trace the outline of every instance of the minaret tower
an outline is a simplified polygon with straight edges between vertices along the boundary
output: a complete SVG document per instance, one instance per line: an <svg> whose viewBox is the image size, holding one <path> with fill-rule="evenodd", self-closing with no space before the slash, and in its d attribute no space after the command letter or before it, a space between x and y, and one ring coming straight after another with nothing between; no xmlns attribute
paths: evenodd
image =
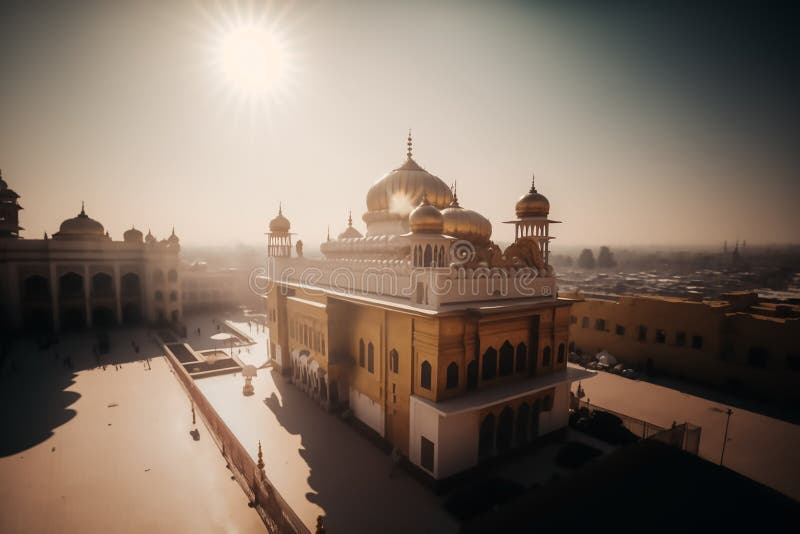
<svg viewBox="0 0 800 534"><path fill-rule="evenodd" d="M19 195L8 187L2 176L2 171L0 171L0 238L6 238L19 239L19 231L23 229L19 224L19 210L23 209L18 202Z"/></svg>
<svg viewBox="0 0 800 534"><path fill-rule="evenodd" d="M545 264L549 266L549 241L555 238L549 235L549 224L561 222L548 219L550 205L548 199L537 191L535 184L535 175L533 175L529 192L518 200L515 207L517 219L504 222L515 225L515 240L528 238L536 242L539 246Z"/></svg>
<svg viewBox="0 0 800 534"><path fill-rule="evenodd" d="M282 213L282 205L279 204L279 211L277 216L269 222L268 243L268 248L267 253L268 257L290 257L292 248L290 228L290 222Z"/></svg>

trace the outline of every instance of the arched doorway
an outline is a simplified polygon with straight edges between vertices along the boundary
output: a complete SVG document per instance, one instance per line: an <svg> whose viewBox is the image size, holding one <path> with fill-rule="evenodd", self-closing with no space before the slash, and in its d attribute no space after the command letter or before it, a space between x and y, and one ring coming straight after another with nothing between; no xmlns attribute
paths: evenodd
<svg viewBox="0 0 800 534"><path fill-rule="evenodd" d="M492 455L494 447L495 425L495 418L493 414L488 413L481 424L479 435L479 449L478 454L480 459L488 457Z"/></svg>
<svg viewBox="0 0 800 534"><path fill-rule="evenodd" d="M52 311L48 308L34 308L25 312L24 317L24 325L25 329L34 332L45 332L53 330L53 318Z"/></svg>
<svg viewBox="0 0 800 534"><path fill-rule="evenodd" d="M92 323L94 327L101 328L108 328L114 325L114 313L110 308L103 306L98 306L92 309Z"/></svg>
<svg viewBox="0 0 800 534"><path fill-rule="evenodd" d="M498 453L502 453L510 449L512 445L514 413L511 407L506 406L501 413L498 421L497 432L497 447Z"/></svg>
<svg viewBox="0 0 800 534"><path fill-rule="evenodd" d="M60 277L59 284L59 297L64 298L79 298L84 296L83 277L80 275L73 272L69 272Z"/></svg>
<svg viewBox="0 0 800 534"><path fill-rule="evenodd" d="M113 282L111 276L105 273L97 273L92 278L92 297L108 297L113 296Z"/></svg>
<svg viewBox="0 0 800 534"><path fill-rule="evenodd" d="M24 302L47 302L50 298L50 293L49 282L45 277L37 275L32 275L24 280L22 293Z"/></svg>
<svg viewBox="0 0 800 534"><path fill-rule="evenodd" d="M539 434L539 418L541 410L541 399L537 399L534 403L532 408L531 431L531 438L534 439L538 438Z"/></svg>
<svg viewBox="0 0 800 534"><path fill-rule="evenodd" d="M120 285L121 295L124 297L140 297L141 293L141 285L139 276L135 273L127 273L120 278Z"/></svg>
<svg viewBox="0 0 800 534"><path fill-rule="evenodd" d="M530 440L528 430L529 432L530 420L530 406L526 403L522 403L519 407L517 413L516 436L516 441L519 446L526 443Z"/></svg>
<svg viewBox="0 0 800 534"><path fill-rule="evenodd" d="M129 325L135 325L141 323L141 308L139 304L135 303L127 303L122 308L122 320L124 324Z"/></svg>
<svg viewBox="0 0 800 534"><path fill-rule="evenodd" d="M61 328L66 331L77 330L84 328L86 325L86 319L85 308L81 307L62 307L60 310L60 316Z"/></svg>
<svg viewBox="0 0 800 534"><path fill-rule="evenodd" d="M497 352L493 347L489 347L484 354L482 368L482 380L490 380L495 378L497 373Z"/></svg>

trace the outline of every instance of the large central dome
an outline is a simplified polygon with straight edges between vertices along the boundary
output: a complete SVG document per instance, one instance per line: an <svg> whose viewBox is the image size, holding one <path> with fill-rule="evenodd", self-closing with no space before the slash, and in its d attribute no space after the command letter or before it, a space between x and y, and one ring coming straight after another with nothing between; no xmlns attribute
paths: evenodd
<svg viewBox="0 0 800 534"><path fill-rule="evenodd" d="M449 205L452 199L452 194L449 187L439 178L431 174L417 164L409 154L404 164L388 173L374 184L367 193L367 207L369 212L386 211L406 215L422 202L423 192L427 195L428 202L439 209L444 209Z"/></svg>

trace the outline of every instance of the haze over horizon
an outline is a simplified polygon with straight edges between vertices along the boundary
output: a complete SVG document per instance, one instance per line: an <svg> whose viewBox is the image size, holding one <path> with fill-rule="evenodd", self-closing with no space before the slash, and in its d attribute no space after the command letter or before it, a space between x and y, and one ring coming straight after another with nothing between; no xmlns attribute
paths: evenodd
<svg viewBox="0 0 800 534"><path fill-rule="evenodd" d="M800 157L794 145L800 134L797 34L798 10L758 9L755 4L735 3L722 12L711 4L594 7L544 2L460 3L410 4L340 2L215 4L210 2L122 3L88 1L77 4L58 2L5 2L0 9L0 164L5 182L21 195L23 236L37 239L80 211L80 204L117 239L132 225L165 238L173 226L186 245L260 244L280 201L298 237L313 245L344 230L349 208L361 232L366 193L372 183L404 161L407 129L413 129L415 160L448 183L457 181L460 203L491 219L496 241L511 241L514 202L528 190L532 171L539 191L549 197L556 239L552 250L583 245L720 246L742 238L750 245L799 242ZM254 79L238 64L219 65L217 52L232 28L264 24L279 43L275 80ZM274 83L267 97L242 91L242 83Z"/></svg>

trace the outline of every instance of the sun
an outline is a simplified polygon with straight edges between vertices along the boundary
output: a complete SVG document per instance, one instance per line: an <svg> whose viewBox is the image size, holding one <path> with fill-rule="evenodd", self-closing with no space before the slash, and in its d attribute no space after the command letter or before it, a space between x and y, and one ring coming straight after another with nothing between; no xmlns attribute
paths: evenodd
<svg viewBox="0 0 800 534"><path fill-rule="evenodd" d="M203 18L195 27L204 35L202 42L211 83L209 88L226 114L232 111L237 117L241 114L254 120L261 117L264 112L288 112L302 89L299 85L299 74L302 70L297 43L297 18L302 19L302 12L297 12L292 3L281 6L248 0L221 3L199 4L198 14Z"/></svg>
<svg viewBox="0 0 800 534"><path fill-rule="evenodd" d="M286 74L286 52L276 35L265 25L252 22L246 22L224 30L219 37L216 49L216 61L223 81L235 91L247 96L255 96L264 95L278 88Z"/></svg>

